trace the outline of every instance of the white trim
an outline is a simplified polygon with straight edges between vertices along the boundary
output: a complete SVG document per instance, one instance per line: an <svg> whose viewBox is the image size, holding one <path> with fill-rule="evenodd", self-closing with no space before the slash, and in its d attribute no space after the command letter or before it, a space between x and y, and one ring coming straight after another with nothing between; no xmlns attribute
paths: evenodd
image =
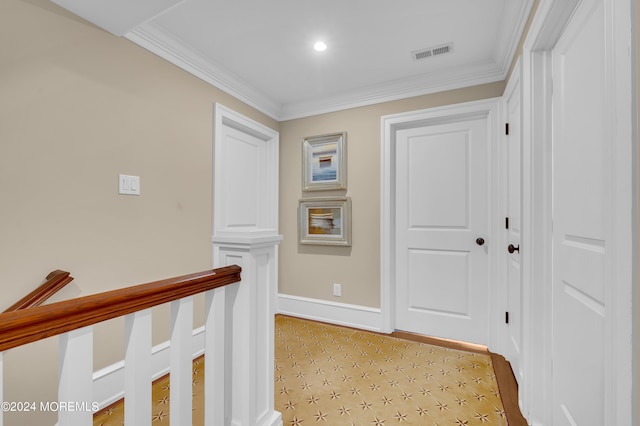
<svg viewBox="0 0 640 426"><path fill-rule="evenodd" d="M283 240L283 235L262 235L259 233L252 235L249 232L249 235L243 236L216 236L212 237L212 242L214 245L223 246L230 248L235 247L241 249L245 249L249 247L253 249L273 246Z"/></svg>
<svg viewBox="0 0 640 426"><path fill-rule="evenodd" d="M448 90L504 80L508 71L533 4L535 0L524 0L516 2L506 2L502 13L499 31L491 58L481 62L451 69L359 88L337 96L328 96L318 99L282 104L263 93L214 60L189 45L154 19L165 14L181 4L184 0L143 1L131 2L120 0L113 2L86 2L78 0L52 0L57 3L112 33L124 37L186 71L269 116L280 121L310 116Z"/></svg>
<svg viewBox="0 0 640 426"><path fill-rule="evenodd" d="M551 111L548 107L552 95L550 51L553 47L572 11L576 1L559 2L552 0L541 0L524 43L522 59L522 133L523 137L522 168L522 223L521 246L528 249L522 251L523 311L523 370L538 372L525 377L520 385L523 415L533 424L552 424L552 370L551 347L552 336L551 315L551 287L546 284L551 282L551 257L552 237L551 190Z"/></svg>
<svg viewBox="0 0 640 426"><path fill-rule="evenodd" d="M395 329L394 295L395 283L395 238L394 234L395 222L394 210L395 200L395 133L398 129L421 125L426 122L447 118L456 119L477 116L488 116L489 163L489 209L490 215L488 240L499 241L499 229L491 218L494 212L500 212L500 194L491 187L496 184L492 164L500 164L497 143L502 138L492 132L499 130L498 121L501 117L501 97L482 100L384 116L381 119L381 274L381 293L382 331L389 333ZM497 300L500 288L493 278L496 273L497 244L489 244L489 277L491 300ZM490 329L489 346L495 346L499 339L499 325L497 319L501 316L490 310Z"/></svg>
<svg viewBox="0 0 640 426"><path fill-rule="evenodd" d="M375 85L348 92L337 96L327 97L282 105L279 120L284 121L354 108L371 105L451 90L505 80L506 74L495 62L483 62L458 68L458 69L424 74L408 78Z"/></svg>
<svg viewBox="0 0 640 426"><path fill-rule="evenodd" d="M355 328L378 332L382 332L382 315L380 309L357 305L348 304L297 296L284 294L278 294L277 309L278 313L302 318Z"/></svg>
<svg viewBox="0 0 640 426"><path fill-rule="evenodd" d="M633 353L633 341L638 337L633 334L633 309L635 304L633 288L636 284L634 271L637 259L634 242L637 237L637 217L632 213L638 197L634 178L637 170L637 157L632 155L636 153L637 139L633 138L633 123L637 117L631 115L633 99L632 91L634 78L631 61L631 19L635 20L635 15L630 15L632 9L630 0L607 0L605 4L606 47L609 51L606 73L610 104L609 121L611 128L611 138L618 143L611 144L610 158L612 175L609 182L612 207L608 225L614 252L608 265L610 282L621 284L617 286L608 286L607 314L611 316L606 328L607 337L605 357L606 379L605 390L610 390L605 396L605 422L612 424L632 424L636 401L632 399L635 379L631 374L637 361Z"/></svg>
<svg viewBox="0 0 640 426"><path fill-rule="evenodd" d="M504 80L506 74L503 64L498 65L493 62L483 62L444 72L431 73L354 90L345 94L286 104L279 104L258 91L229 71L215 63L183 42L159 24L149 21L126 33L124 37L208 83L214 86L274 119L282 121L300 118L385 102Z"/></svg>
<svg viewBox="0 0 640 426"><path fill-rule="evenodd" d="M241 239L250 238L260 238L278 235L279 169L279 133L274 130L230 109L219 103L214 103L214 109L213 180L214 184L212 214L213 237L220 238L237 237ZM261 188L256 188L255 199L256 216L259 222L251 226L226 228L224 222L229 201L230 194L224 193L228 185L222 185L227 182L229 169L242 167L242 164L229 164L228 148L225 144L225 128L231 128L264 141L265 145L264 152L259 160L264 168L264 172L258 184Z"/></svg>
<svg viewBox="0 0 640 426"><path fill-rule="evenodd" d="M289 120L434 93L504 80L507 74L534 1L527 0L519 2L507 2L503 11L503 22L513 22L513 25L501 27L492 60L467 65L456 69L429 73L360 88L335 96L328 96L317 99L281 104L265 95L233 73L188 45L165 28L152 20L143 23L126 33L124 37L245 103L270 117L280 121Z"/></svg>
<svg viewBox="0 0 640 426"><path fill-rule="evenodd" d="M93 399L98 402L100 410L116 402L124 397L125 365L123 360L96 371L93 374ZM170 339L153 347L151 362L152 380L158 379L169 373L169 359ZM193 330L192 353L194 359L204 353L204 327L200 327Z"/></svg>
<svg viewBox="0 0 640 426"><path fill-rule="evenodd" d="M495 53L497 61L501 65L504 78L507 76L521 39L524 30L534 4L534 0L527 0L519 2L507 1L504 6L503 21L508 22L515 22L512 28L501 27L496 42L497 44Z"/></svg>
<svg viewBox="0 0 640 426"><path fill-rule="evenodd" d="M523 278L524 320L528 339L525 343L525 370L537 372L528 376L520 388L523 395L523 413L532 424L553 424L552 352L551 293L551 237L552 233L551 188L551 113L552 77L550 53L580 0L563 1L541 0L523 47L523 224L522 245L528 249L523 251ZM637 195L634 178L637 172L637 143L632 129L635 116L631 116L633 100L635 96L630 50L633 45L631 38L634 15L630 0L599 0L604 3L607 16L605 40L607 51L607 79L610 115L606 118L611 124L612 133L607 136L613 141L608 161L626 166L611 169L613 175L606 177L613 207L607 230L611 243L611 259L607 261L607 282L618 284L608 287L606 297L607 315L606 332L605 424L632 424L634 412L632 396L638 396L631 374L637 367L637 335L633 333L633 310L637 308L633 294L637 248L633 241L637 235Z"/></svg>
<svg viewBox="0 0 640 426"><path fill-rule="evenodd" d="M225 309L215 309L211 321L225 324L225 331L219 330L224 342L217 340L209 344L225 346L214 353L219 355L228 369L223 378L224 384L216 387L221 393L209 398L209 402L216 401L226 411L217 418L225 418L230 424L247 425L264 425L281 424L281 415L274 410L274 320L278 274L278 245L282 238L278 233L279 183L279 133L217 103L214 108L214 120L213 237L213 262L214 268L236 263L242 267L242 279L239 285L217 289L210 303L218 302ZM252 161L247 162L247 156L251 156Z"/></svg>
<svg viewBox="0 0 640 426"><path fill-rule="evenodd" d="M140 25L124 35L124 37L195 76L272 118L278 120L281 114L281 106L253 88L234 74L216 64L199 52L187 45L159 24L150 21Z"/></svg>

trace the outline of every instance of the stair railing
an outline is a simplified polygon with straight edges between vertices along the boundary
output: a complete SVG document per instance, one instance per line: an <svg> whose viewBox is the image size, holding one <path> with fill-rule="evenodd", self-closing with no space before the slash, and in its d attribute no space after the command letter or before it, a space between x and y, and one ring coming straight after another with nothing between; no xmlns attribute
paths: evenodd
<svg viewBox="0 0 640 426"><path fill-rule="evenodd" d="M205 425L223 425L228 423L227 407L231 404L225 397L234 393L232 381L219 376L229 371L232 360L226 348L234 342L233 324L220 324L232 315L213 311L215 306L218 310L233 309L233 300L224 293L225 286L241 284L240 266L233 265L197 273L35 307L0 314L0 379L2 379L2 352L7 350L59 334L59 365L58 404L74 405L57 408L59 426L85 426L92 425L96 402L92 401L93 371L93 338L92 325L113 318L125 316L125 367L127 371L125 382L125 425L151 425L151 307L171 302L170 395L170 421L176 425L191 425L192 365L191 340L193 328L193 295L205 293L205 402ZM1 385L0 401L4 401ZM0 426L4 423L0 412Z"/></svg>
<svg viewBox="0 0 640 426"><path fill-rule="evenodd" d="M68 271L56 270L47 275L44 283L5 310L4 312L8 312L15 311L32 307L39 306L73 280Z"/></svg>

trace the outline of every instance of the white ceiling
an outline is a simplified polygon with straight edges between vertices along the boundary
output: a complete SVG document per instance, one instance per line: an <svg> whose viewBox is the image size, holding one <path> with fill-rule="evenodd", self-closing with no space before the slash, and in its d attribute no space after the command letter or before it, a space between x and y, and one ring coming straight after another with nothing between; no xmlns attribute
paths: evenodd
<svg viewBox="0 0 640 426"><path fill-rule="evenodd" d="M52 0L112 33L125 37L251 105L278 121L445 90L501 80L505 78L533 2L526 0L213 0ZM415 61L411 52L453 42L452 53ZM328 44L328 50L320 53L313 50L313 44L320 38Z"/></svg>

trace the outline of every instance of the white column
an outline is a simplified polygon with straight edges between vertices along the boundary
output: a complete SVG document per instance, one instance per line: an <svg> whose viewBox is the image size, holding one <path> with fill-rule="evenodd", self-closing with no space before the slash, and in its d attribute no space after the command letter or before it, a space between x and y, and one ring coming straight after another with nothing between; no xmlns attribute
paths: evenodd
<svg viewBox="0 0 640 426"><path fill-rule="evenodd" d="M231 310L232 338L230 345L231 384L229 408L230 424L246 426L274 426L283 424L280 413L274 410L274 321L277 284L277 247L282 237L277 235L254 237L214 237L214 268L236 263L242 267L242 280L238 286L236 297L226 297L226 309ZM228 286L226 291L233 291Z"/></svg>
<svg viewBox="0 0 640 426"><path fill-rule="evenodd" d="M51 401L49 409L58 410L58 426L84 426L91 425L93 420L93 394L92 390L93 384L93 328L89 326L61 334L59 338L59 368L58 401ZM53 404L59 404L55 408Z"/></svg>
<svg viewBox="0 0 640 426"><path fill-rule="evenodd" d="M125 408L124 414L125 418L125 425L151 425L151 403L151 383L152 379L151 368L151 352L152 320L151 308L130 314L125 317L125 396L124 400Z"/></svg>
<svg viewBox="0 0 640 426"><path fill-rule="evenodd" d="M275 302L277 282L277 247L282 238L278 233L278 219L279 135L276 131L239 114L221 105L215 104L213 233L214 267L237 264L243 268L241 283L228 286L219 294L224 296L214 302L224 304L224 310L214 315L225 323L225 348L223 354L215 353L225 358L224 365L231 364L230 373L225 372L225 425L242 426L269 426L282 424L280 413L274 411L273 379L274 357L273 351ZM219 325L212 325L218 332Z"/></svg>
<svg viewBox="0 0 640 426"><path fill-rule="evenodd" d="M171 336L170 359L170 423L176 425L192 425L192 345L193 323L193 298L190 296L171 302Z"/></svg>

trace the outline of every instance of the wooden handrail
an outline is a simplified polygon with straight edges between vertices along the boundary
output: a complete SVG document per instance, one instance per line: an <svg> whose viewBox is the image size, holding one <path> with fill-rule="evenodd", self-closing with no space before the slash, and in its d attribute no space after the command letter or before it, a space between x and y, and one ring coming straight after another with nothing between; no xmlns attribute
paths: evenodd
<svg viewBox="0 0 640 426"><path fill-rule="evenodd" d="M3 312L10 312L33 307L40 305L73 280L68 271L56 270L48 274L44 283L30 293L8 308Z"/></svg>
<svg viewBox="0 0 640 426"><path fill-rule="evenodd" d="M4 313L0 314L0 352L12 348L111 319L227 285L241 281L241 267L235 265L153 282L40 306L28 309Z"/></svg>

